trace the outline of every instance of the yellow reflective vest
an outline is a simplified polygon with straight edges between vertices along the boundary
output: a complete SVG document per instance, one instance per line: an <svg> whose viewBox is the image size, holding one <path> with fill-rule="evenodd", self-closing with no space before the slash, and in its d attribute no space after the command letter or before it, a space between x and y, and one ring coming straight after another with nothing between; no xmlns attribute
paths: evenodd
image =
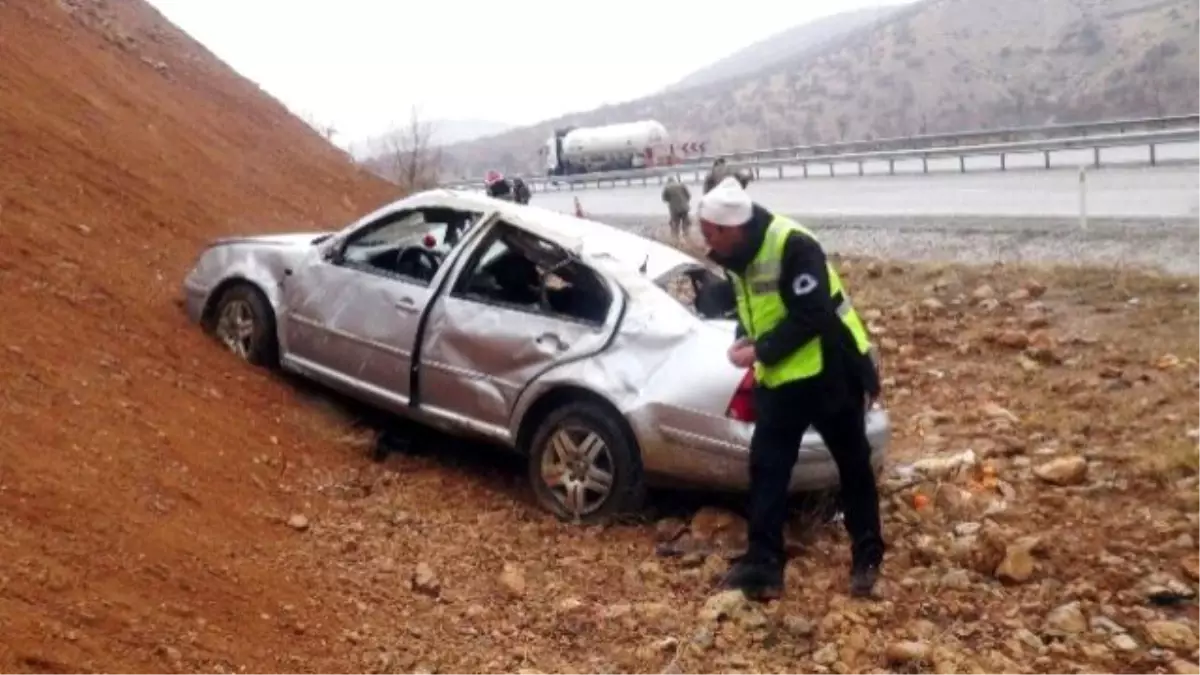
<svg viewBox="0 0 1200 675"><path fill-rule="evenodd" d="M738 316L749 337L756 340L777 326L786 314L786 308L778 287L785 245L791 233L797 232L804 236L817 239L809 230L789 219L776 215L768 227L763 243L743 274L729 273L736 299ZM756 361L754 367L757 380L764 386L772 388L791 381L814 377L822 372L824 364L820 337L815 337L774 365L768 366ZM827 261L828 284L832 298L842 298L837 307L837 314L852 335L860 353L866 355L872 350L864 325L851 304L834 267Z"/></svg>

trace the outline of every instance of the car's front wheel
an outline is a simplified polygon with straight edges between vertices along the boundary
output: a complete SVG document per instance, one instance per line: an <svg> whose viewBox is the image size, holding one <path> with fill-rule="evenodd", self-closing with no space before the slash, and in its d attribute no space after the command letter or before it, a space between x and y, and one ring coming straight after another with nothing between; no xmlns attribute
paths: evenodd
<svg viewBox="0 0 1200 675"><path fill-rule="evenodd" d="M563 520L591 524L603 522L615 516L635 510L640 507L644 494L643 474L637 446L624 430L622 421L602 406L591 402L576 402L562 406L545 417L533 435L529 450L529 477L539 504Z"/></svg>
<svg viewBox="0 0 1200 675"><path fill-rule="evenodd" d="M232 352L244 360L256 365L271 366L275 364L277 351L274 315L269 303L260 291L249 284L239 283L224 290L220 297L214 310L212 326L215 336Z"/></svg>

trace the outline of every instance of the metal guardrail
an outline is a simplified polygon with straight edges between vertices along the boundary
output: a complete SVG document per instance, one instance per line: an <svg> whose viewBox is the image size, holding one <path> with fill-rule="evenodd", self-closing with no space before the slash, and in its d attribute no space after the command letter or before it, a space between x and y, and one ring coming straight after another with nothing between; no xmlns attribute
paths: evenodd
<svg viewBox="0 0 1200 675"><path fill-rule="evenodd" d="M841 164L858 164L858 175L863 175L866 162L888 162L888 174L895 174L896 162L918 160L922 161L922 173L929 173L929 160L958 157L960 172L967 172L966 159L970 157L995 156L1000 158L999 170L1007 170L1007 155L1039 153L1043 155L1045 169L1051 168L1051 153L1068 150L1093 149L1092 166L1102 167L1100 150L1107 148L1146 146L1148 165L1157 165L1157 145L1200 142L1200 128L1161 131L1085 136L1066 138L895 150L836 153L794 157L729 161L727 165L730 169L750 168L757 180L769 175L773 168L778 178L784 178L784 167L801 167L802 177L809 177L811 168L828 166L828 175L834 175L834 166ZM532 191L585 189L592 186L650 184L651 180L661 185L667 176L693 175L698 183L711 167L685 167L675 166L571 176L525 179ZM464 189L469 186L447 186Z"/></svg>
<svg viewBox="0 0 1200 675"><path fill-rule="evenodd" d="M1023 142L1012 137L1025 137L1027 141L1045 143L1065 134L1072 133L1071 139L1108 138L1115 134L1094 135L1101 132L1117 131L1116 136L1126 136L1125 131L1138 128L1193 127L1200 125L1200 113L1165 117L1127 119L1085 123L1060 124L1037 127L1019 127L845 142L736 152L709 156L677 165L630 171L607 172L554 177L538 176L521 176L533 190L536 184L560 183L582 185L592 182L627 179L631 173L637 176L691 172L708 170L713 160L720 157L739 166L761 166L775 160L784 160L798 165L802 161L820 161L823 157L856 155L865 152L933 150L964 150L973 146L963 146L966 142L997 138L1010 143ZM445 183L442 187L483 189L482 181L459 181Z"/></svg>
<svg viewBox="0 0 1200 675"><path fill-rule="evenodd" d="M1191 114L1153 118L1136 118L1084 123L1069 123L1029 127L1017 127L875 139L791 147L732 152L699 159L694 162L708 164L717 159L736 160L809 155L813 154L896 149L915 149L940 145L953 147L967 142L995 139L1001 142L1014 142L1022 139L1033 140L1057 137L1085 137L1090 135L1115 132L1120 133L1138 129L1152 130L1173 127L1190 127L1200 125L1200 114Z"/></svg>

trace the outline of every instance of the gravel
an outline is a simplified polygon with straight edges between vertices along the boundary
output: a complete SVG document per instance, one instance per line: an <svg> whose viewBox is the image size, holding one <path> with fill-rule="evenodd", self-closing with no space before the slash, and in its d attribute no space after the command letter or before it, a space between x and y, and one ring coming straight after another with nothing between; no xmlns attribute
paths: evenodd
<svg viewBox="0 0 1200 675"><path fill-rule="evenodd" d="M992 217L838 217L789 214L815 230L828 250L849 254L877 256L891 259L972 263L1037 263L1136 268L1190 276L1200 274L1200 231L1197 219L1109 218L1090 219L1084 230L1077 219ZM589 217L645 234L666 233L666 219L588 213ZM700 236L693 226L693 236Z"/></svg>

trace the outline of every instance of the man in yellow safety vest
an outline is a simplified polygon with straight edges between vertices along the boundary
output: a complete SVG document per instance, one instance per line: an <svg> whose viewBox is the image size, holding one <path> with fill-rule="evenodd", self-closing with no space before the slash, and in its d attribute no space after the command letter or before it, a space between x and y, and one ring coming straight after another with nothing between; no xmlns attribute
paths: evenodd
<svg viewBox="0 0 1200 675"><path fill-rule="evenodd" d="M880 380L865 325L853 309L839 277L813 234L803 227L754 203L736 178L728 177L700 199L697 214L702 234L711 249L709 257L726 270L736 299L738 322L736 339L727 356L736 367L754 368L756 424L750 445L749 547L724 580L724 587L737 588L757 599L771 599L782 594L785 564L784 533L788 504L788 489L803 435L810 425L821 435L839 471L842 507L851 544L850 594L860 597L871 596L884 555L877 490L865 425L866 410L879 395Z"/></svg>

